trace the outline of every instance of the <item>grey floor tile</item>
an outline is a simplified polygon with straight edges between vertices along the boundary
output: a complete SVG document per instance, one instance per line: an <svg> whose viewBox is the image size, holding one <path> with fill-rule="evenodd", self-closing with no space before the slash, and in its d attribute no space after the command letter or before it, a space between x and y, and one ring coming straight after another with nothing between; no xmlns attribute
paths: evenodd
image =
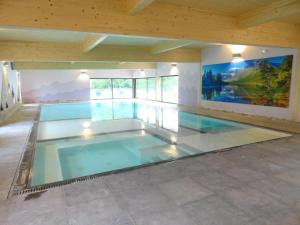
<svg viewBox="0 0 300 225"><path fill-rule="evenodd" d="M77 183L72 184L63 186L64 198L68 206L72 206L72 205L101 198L105 198L111 195L110 191L109 190L101 178L97 178L93 180L84 181Z"/></svg>
<svg viewBox="0 0 300 225"><path fill-rule="evenodd" d="M233 177L227 175L221 171L213 171L206 173L192 176L191 178L202 185L203 186L214 192L218 193L219 192L223 192L228 189L245 187L244 186L247 184L241 181L240 181Z"/></svg>
<svg viewBox="0 0 300 225"><path fill-rule="evenodd" d="M246 188L226 190L222 195L223 199L224 198L230 203L236 207L242 210L249 215L255 217L253 218L264 216L268 216L279 212L287 209L288 207L277 199L269 196L262 192L256 189L249 187L244 187Z"/></svg>
<svg viewBox="0 0 300 225"><path fill-rule="evenodd" d="M247 152L245 152L241 153L237 151L235 155L231 154L228 158L229 160L233 160L237 165L254 170L255 171L267 174L274 174L282 172L287 171L289 168L285 166L279 165L270 161L266 160L267 158L254 157L253 155L249 154L250 150L249 148Z"/></svg>
<svg viewBox="0 0 300 225"><path fill-rule="evenodd" d="M278 199L283 202L289 206L289 208L296 210L297 205L300 204L300 186L295 185L285 181L275 178L271 177L267 177L269 178L265 179L251 183L250 186L259 190L270 196Z"/></svg>
<svg viewBox="0 0 300 225"><path fill-rule="evenodd" d="M250 168L256 171L261 172L268 175L273 175L279 173L285 172L285 171L289 170L289 168L285 166L274 163L267 160L259 159L253 159L253 160L248 162L248 163L243 164L245 167Z"/></svg>
<svg viewBox="0 0 300 225"><path fill-rule="evenodd" d="M146 215L150 213L160 212L174 208L176 205L161 191L159 187L152 185L148 185L150 186L136 188L120 192L116 194L116 199L123 209L125 209L132 215L136 215L138 214L142 216Z"/></svg>
<svg viewBox="0 0 300 225"><path fill-rule="evenodd" d="M243 182L250 182L256 180L262 179L266 177L267 176L263 173L253 170L252 169L241 166L237 166L227 169L225 169L225 173L228 175L233 177Z"/></svg>
<svg viewBox="0 0 300 225"><path fill-rule="evenodd" d="M200 162L199 162L198 158L199 156L197 157L186 158L184 159L178 160L168 163L168 168L169 166L171 170L177 171L177 177L182 177L189 176L206 173L209 171L212 171L206 165Z"/></svg>
<svg viewBox="0 0 300 225"><path fill-rule="evenodd" d="M212 153L214 154L209 154L197 157L197 158L200 163L205 165L210 169L222 170L226 168L230 168L235 165L235 163L229 160L224 157L223 157L222 153Z"/></svg>
<svg viewBox="0 0 300 225"><path fill-rule="evenodd" d="M285 166L292 169L296 169L300 170L300 159L295 158L291 158L285 155L283 155L273 154L273 155L265 159L269 161L270 161L279 165Z"/></svg>
<svg viewBox="0 0 300 225"><path fill-rule="evenodd" d="M300 147L298 147L299 149L295 150L293 150L287 153L286 156L290 158L295 158L299 160L300 160L300 152Z"/></svg>
<svg viewBox="0 0 300 225"><path fill-rule="evenodd" d="M249 154L252 150L250 146L250 148L246 148L247 146L242 149L246 150L245 149L248 151L238 151L240 150L234 151L229 151L224 153L225 155L224 157L231 161L233 161L238 165L255 170L256 171L264 173L271 174L283 172L289 169L287 167L273 163L267 160L265 160L264 156L263 158L259 157L254 157L253 155ZM273 154L274 153L270 154L273 155Z"/></svg>
<svg viewBox="0 0 300 225"><path fill-rule="evenodd" d="M8 220L8 211L9 213L8 209L7 202L6 200L0 200L0 224L3 224L4 225L8 223L7 218Z"/></svg>
<svg viewBox="0 0 300 225"><path fill-rule="evenodd" d="M289 182L293 184L298 185L300 186L300 171L298 170L290 170L292 171L288 171L277 175L276 177L285 181Z"/></svg>
<svg viewBox="0 0 300 225"><path fill-rule="evenodd" d="M134 188L137 188L142 186L146 186L150 184L149 174L142 171L147 169L149 168L140 168L142 169L138 169L122 173L114 174L107 176L103 177L103 181L109 188L111 190L114 192L117 192Z"/></svg>
<svg viewBox="0 0 300 225"><path fill-rule="evenodd" d="M174 167L170 166L170 164L166 163L168 164L162 164L149 167L142 170L141 169L141 173L146 174L144 175L148 176L149 182L153 184L158 184L174 180L175 179L179 179L177 178L183 177L183 172L181 169Z"/></svg>
<svg viewBox="0 0 300 225"><path fill-rule="evenodd" d="M197 224L206 225L245 225L249 223L251 219L244 213L238 209L232 206L225 201L221 198L214 196L210 196L208 197L192 203L186 204L184 207L185 212L192 218L196 218Z"/></svg>
<svg viewBox="0 0 300 225"><path fill-rule="evenodd" d="M55 188L47 191L46 192L36 193L29 195L21 195L14 197L8 201L9 203L8 208L9 206L9 213L11 214L15 213L15 212L20 214L30 212L35 213L48 212L54 209L60 209L64 210L66 206L61 188Z"/></svg>
<svg viewBox="0 0 300 225"><path fill-rule="evenodd" d="M54 225L52 224L59 225L64 225L68 224L68 218L65 213L64 211L54 210L52 210L48 212L39 212L41 213L35 212L27 211L27 213L17 214L19 213L10 214L8 218L8 225Z"/></svg>
<svg viewBox="0 0 300 225"><path fill-rule="evenodd" d="M3 201L6 200L9 192L9 190L3 190L1 191L0 192L0 205L2 200Z"/></svg>
<svg viewBox="0 0 300 225"><path fill-rule="evenodd" d="M75 205L67 208L68 215L69 219L69 223L72 225L132 225L133 223L130 216L125 211L121 209L113 197L107 197L109 198L98 199L91 201Z"/></svg>
<svg viewBox="0 0 300 225"><path fill-rule="evenodd" d="M133 215L136 225L197 225L197 223L191 219L191 217L184 212L184 211L179 208L177 209L160 212L149 214L145 216Z"/></svg>
<svg viewBox="0 0 300 225"><path fill-rule="evenodd" d="M184 177L186 178L182 178L165 183L159 185L163 193L171 199L178 205L182 205L187 203L190 202L198 200L208 196L209 195L213 194L212 192L198 184L190 178L188 177Z"/></svg>
<svg viewBox="0 0 300 225"><path fill-rule="evenodd" d="M284 212L279 213L271 215L271 216L263 218L257 218L257 225L299 225L300 223L300 214L299 212L287 211L289 212L284 211Z"/></svg>

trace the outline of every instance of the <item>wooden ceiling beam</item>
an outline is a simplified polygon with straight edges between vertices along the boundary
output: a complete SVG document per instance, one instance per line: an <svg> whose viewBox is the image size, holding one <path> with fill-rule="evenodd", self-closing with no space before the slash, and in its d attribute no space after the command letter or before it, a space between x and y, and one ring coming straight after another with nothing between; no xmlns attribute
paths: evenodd
<svg viewBox="0 0 300 225"><path fill-rule="evenodd" d="M107 37L107 35L105 35L91 34L87 36L83 44L83 50L84 52L88 52L92 50L104 41Z"/></svg>
<svg viewBox="0 0 300 225"><path fill-rule="evenodd" d="M265 46L300 48L300 26L293 24L272 22L245 29L240 29L237 17L232 17L211 12L206 12L195 9L157 1L141 13L132 16L124 12L124 8L120 8L120 1L94 0L83 1L79 0L50 1L25 0L27 1L12 0L1 2L0 27L8 27L32 29L51 29L77 31L93 33L103 33L111 35L124 35L167 38L172 39L189 40L228 44L258 45Z"/></svg>
<svg viewBox="0 0 300 225"><path fill-rule="evenodd" d="M155 1L153 0L126 0L127 6L127 7L129 14L134 15L141 12L147 7Z"/></svg>
<svg viewBox="0 0 300 225"><path fill-rule="evenodd" d="M180 48L185 47L192 44L194 42L188 41L166 41L168 42L164 42L157 44L158 45L152 47L150 51L153 54L158 54L166 52Z"/></svg>
<svg viewBox="0 0 300 225"><path fill-rule="evenodd" d="M81 61L99 61L122 62L200 62L201 58L201 49L176 49L176 50L156 55L150 53L149 48L141 47L118 46L100 45L98 48L86 53L83 52L81 46L77 44L66 44L44 43L1 42L0 43L0 61L16 61L29 62L52 61L61 62L72 61L76 62Z"/></svg>
<svg viewBox="0 0 300 225"><path fill-rule="evenodd" d="M255 9L257 10L250 11L240 16L239 23L240 27L243 28L247 28L260 25L263 24L273 21L277 21L278 20L286 17L295 15L300 13L300 1L298 0L278 0L280 1L276 1L269 5L265 6L266 7Z"/></svg>
<svg viewBox="0 0 300 225"><path fill-rule="evenodd" d="M156 67L156 63L128 63L106 62L13 62L12 64L14 69L17 70L48 69L84 69L136 69L155 69Z"/></svg>

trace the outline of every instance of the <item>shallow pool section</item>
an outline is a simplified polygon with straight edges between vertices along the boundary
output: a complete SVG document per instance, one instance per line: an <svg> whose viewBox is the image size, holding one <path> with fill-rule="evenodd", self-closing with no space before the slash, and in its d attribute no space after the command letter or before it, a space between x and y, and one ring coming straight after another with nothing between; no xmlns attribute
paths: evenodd
<svg viewBox="0 0 300 225"><path fill-rule="evenodd" d="M90 138L75 138L41 142L37 143L32 176L31 185L34 186L82 177L96 174L109 172L127 168L156 163L158 162L172 160L186 156L201 153L201 151L195 150L187 146L181 145L176 145L169 142L156 136L143 131L133 131L102 135L98 135Z"/></svg>
<svg viewBox="0 0 300 225"><path fill-rule="evenodd" d="M109 101L105 100L85 103L42 105L31 172L29 187L33 187L68 181L75 179L104 174L177 159L181 158L248 144L290 136L285 133L234 122L207 117L190 113L178 111L175 105L136 101Z"/></svg>

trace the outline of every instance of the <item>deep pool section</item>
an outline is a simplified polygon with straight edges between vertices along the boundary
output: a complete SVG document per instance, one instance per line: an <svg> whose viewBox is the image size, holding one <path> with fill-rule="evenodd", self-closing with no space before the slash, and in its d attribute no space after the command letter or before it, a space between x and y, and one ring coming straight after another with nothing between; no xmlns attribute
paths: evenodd
<svg viewBox="0 0 300 225"><path fill-rule="evenodd" d="M50 104L42 105L40 113L40 121L51 121L58 120L77 119L81 119L90 118L91 116L91 110L90 103L76 103L78 104L71 103L67 103L69 104Z"/></svg>

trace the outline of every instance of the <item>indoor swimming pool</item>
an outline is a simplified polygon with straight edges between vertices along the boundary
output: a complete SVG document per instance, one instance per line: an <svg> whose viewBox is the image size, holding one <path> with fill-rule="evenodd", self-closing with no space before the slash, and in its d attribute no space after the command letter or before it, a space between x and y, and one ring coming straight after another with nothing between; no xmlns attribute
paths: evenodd
<svg viewBox="0 0 300 225"><path fill-rule="evenodd" d="M41 106L36 135L36 140L29 182L30 187L42 186L100 174L104 174L177 159L223 149L289 136L285 133L234 122L217 119L185 112L179 111L176 105L148 101L122 100L104 100L82 103L54 104L46 104Z"/></svg>

